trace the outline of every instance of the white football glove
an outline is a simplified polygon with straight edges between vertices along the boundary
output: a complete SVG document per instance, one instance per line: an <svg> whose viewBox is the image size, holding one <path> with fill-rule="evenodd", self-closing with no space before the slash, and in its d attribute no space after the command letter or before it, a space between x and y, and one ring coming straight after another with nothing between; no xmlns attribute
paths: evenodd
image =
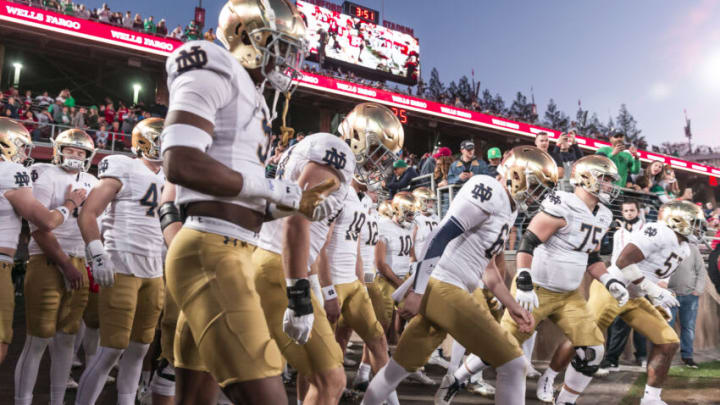
<svg viewBox="0 0 720 405"><path fill-rule="evenodd" d="M281 207L285 207L291 210L298 210L302 196L302 191L298 185L293 182L283 180L266 178L258 178L251 176L243 176L243 185L239 196L254 198L262 198Z"/></svg>
<svg viewBox="0 0 720 405"><path fill-rule="evenodd" d="M103 243L99 240L92 240L86 247L86 257L92 272L93 278L98 285L102 287L109 287L113 285L114 281L114 273L111 260L109 255L104 248Z"/></svg>
<svg viewBox="0 0 720 405"><path fill-rule="evenodd" d="M323 199L314 209L312 218L312 221L318 221L334 216L337 212L343 208L343 201L331 194Z"/></svg>
<svg viewBox="0 0 720 405"><path fill-rule="evenodd" d="M288 307L285 311L283 318L283 331L291 338L299 344L305 344L309 339L311 334L314 318L310 289L310 282L306 279L288 279L287 282Z"/></svg>
<svg viewBox="0 0 720 405"><path fill-rule="evenodd" d="M610 273L605 273L600 277L599 281L602 282L608 291L618 303L620 307L624 306L627 302L629 298L629 293L623 282L617 278L613 277Z"/></svg>
<svg viewBox="0 0 720 405"><path fill-rule="evenodd" d="M515 299L525 310L532 312L534 308L539 307L539 300L534 290L529 269L519 269L516 281L516 294Z"/></svg>
<svg viewBox="0 0 720 405"><path fill-rule="evenodd" d="M656 285L657 290L653 289L652 294L648 291L648 296L651 302L655 306L662 306L668 308L676 307L680 305L679 301L677 299L671 291L660 287Z"/></svg>

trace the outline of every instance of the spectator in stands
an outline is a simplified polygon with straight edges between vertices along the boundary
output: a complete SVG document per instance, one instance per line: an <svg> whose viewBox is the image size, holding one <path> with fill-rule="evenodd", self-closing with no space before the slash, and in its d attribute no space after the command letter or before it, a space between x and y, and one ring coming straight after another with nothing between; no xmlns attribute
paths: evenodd
<svg viewBox="0 0 720 405"><path fill-rule="evenodd" d="M73 16L74 14L74 6L71 0L64 0L63 3L63 8L62 10L65 15L68 15Z"/></svg>
<svg viewBox="0 0 720 405"><path fill-rule="evenodd" d="M32 134L33 140L37 140L43 137L47 138L49 135L49 131L50 129L49 124L53 122L53 119L48 110L48 107L42 107L41 111L36 116L38 124L36 130Z"/></svg>
<svg viewBox="0 0 720 405"><path fill-rule="evenodd" d="M161 19L157 25L156 32L156 34L162 36L166 36L168 33L167 27L165 19Z"/></svg>
<svg viewBox="0 0 720 405"><path fill-rule="evenodd" d="M109 138L109 133L107 132L107 128L104 123L100 125L99 130L95 132L95 142L97 147L101 149L107 149L107 146Z"/></svg>
<svg viewBox="0 0 720 405"><path fill-rule="evenodd" d="M128 114L129 110L124 103L124 101L120 100L118 102L118 110L117 108L115 119L121 122L123 121L126 114Z"/></svg>
<svg viewBox="0 0 720 405"><path fill-rule="evenodd" d="M164 102L161 96L158 94L155 98L155 102L149 107L149 111L153 117L160 117L164 118L167 115L168 109L167 105Z"/></svg>
<svg viewBox="0 0 720 405"><path fill-rule="evenodd" d="M436 183L438 187L442 187L448 185L448 176L453 163L453 159L452 156L440 156L436 158L436 162L434 174L434 178Z"/></svg>
<svg viewBox="0 0 720 405"><path fill-rule="evenodd" d="M178 40L182 39L183 34L183 30L181 25L179 25L170 33L170 37Z"/></svg>
<svg viewBox="0 0 720 405"><path fill-rule="evenodd" d="M385 187L390 191L390 198L393 198L396 193L410 186L410 181L418 175L416 170L408 165L406 161L402 159L399 159L393 163L393 173L385 180Z"/></svg>
<svg viewBox="0 0 720 405"><path fill-rule="evenodd" d="M74 107L76 106L76 102L69 89L64 89L63 92L64 101L64 105L70 107Z"/></svg>
<svg viewBox="0 0 720 405"><path fill-rule="evenodd" d="M74 128L86 129L86 125L85 118L86 120L87 111L85 107L80 107L72 117L71 124Z"/></svg>
<svg viewBox="0 0 720 405"><path fill-rule="evenodd" d="M204 39L211 42L216 40L216 36L213 31L213 28L210 28L204 35Z"/></svg>
<svg viewBox="0 0 720 405"><path fill-rule="evenodd" d="M486 170L486 175L493 177L497 177L498 175L497 167L498 167L502 160L502 154L501 150L497 147L493 147L488 150L487 155L488 161L490 162Z"/></svg>
<svg viewBox="0 0 720 405"><path fill-rule="evenodd" d="M154 18L155 17L151 16L145 20L144 25L144 30L146 33L155 34L156 32L156 25L154 21Z"/></svg>
<svg viewBox="0 0 720 405"><path fill-rule="evenodd" d="M43 91L43 93L35 98L35 104L36 102L39 108L48 107L53 103L53 99L49 96L47 91Z"/></svg>
<svg viewBox="0 0 720 405"><path fill-rule="evenodd" d="M98 115L98 107L94 105L89 108L89 110L85 120L86 122L87 127L91 129L97 129L99 128L98 123L99 116Z"/></svg>
<svg viewBox="0 0 720 405"><path fill-rule="evenodd" d="M104 2L101 8L98 12L98 18L100 22L108 23L110 22L110 18L111 12L107 4L105 3Z"/></svg>
<svg viewBox="0 0 720 405"><path fill-rule="evenodd" d="M132 29L133 27L133 19L132 15L130 11L126 11L126 13L123 19L122 26L128 29Z"/></svg>
<svg viewBox="0 0 720 405"><path fill-rule="evenodd" d="M278 163L282 154L286 149L286 147L279 143L275 148L274 153L268 160L266 164L266 168L265 169L267 178L274 178L276 173Z"/></svg>
<svg viewBox="0 0 720 405"><path fill-rule="evenodd" d="M184 38L188 41L200 39L200 32L199 27L195 21L191 20L184 32Z"/></svg>
<svg viewBox="0 0 720 405"><path fill-rule="evenodd" d="M122 16L121 12L112 12L110 18L110 23L114 25L121 26L122 26L123 17Z"/></svg>
<svg viewBox="0 0 720 405"><path fill-rule="evenodd" d="M127 134L131 133L135 125L138 121L137 116L134 110L129 110L129 112L125 115L123 120L122 123L121 129L123 133Z"/></svg>
<svg viewBox="0 0 720 405"><path fill-rule="evenodd" d="M304 139L305 135L303 132L300 132L296 134L295 138L290 140L289 142L289 146L292 146L297 143Z"/></svg>
<svg viewBox="0 0 720 405"><path fill-rule="evenodd" d="M680 193L680 189L673 169L669 165L665 165L662 171L661 180L651 187L650 188L650 192L657 195L661 202L665 203L675 199Z"/></svg>
<svg viewBox="0 0 720 405"><path fill-rule="evenodd" d="M676 296L681 306L672 308L672 319L670 323L673 327L679 316L681 327L681 357L686 366L692 368L699 368L693 358L693 347L695 335L695 324L698 311L699 297L704 293L706 277L706 269L703 257L696 244L689 244L691 253L689 257L681 261L678 267L670 278L668 287Z"/></svg>
<svg viewBox="0 0 720 405"><path fill-rule="evenodd" d="M712 216L714 209L713 203L709 201L707 202L706 202L703 208L703 212L705 216L705 218L709 218Z"/></svg>
<svg viewBox="0 0 720 405"><path fill-rule="evenodd" d="M22 99L23 104L32 104L33 102L32 91L30 90L26 90L24 97Z"/></svg>
<svg viewBox="0 0 720 405"><path fill-rule="evenodd" d="M640 169L640 161L637 152L637 147L632 145L628 148L625 142L625 135L621 132L614 132L610 139L612 146L605 146L598 149L596 153L601 154L606 156L616 164L620 177L616 183L619 187L628 187L627 179L628 173L635 174L639 173Z"/></svg>
<svg viewBox="0 0 720 405"><path fill-rule="evenodd" d="M574 130L571 130L567 133L561 134L556 145L553 148L551 155L555 159L559 169L560 178L565 177L566 173L569 177L571 167L574 162L583 156L576 140L576 134Z"/></svg>
<svg viewBox="0 0 720 405"><path fill-rule="evenodd" d="M38 120L35 116L32 111L28 110L24 112L23 118L22 116L23 124L27 129L28 131L32 133L37 127L37 125L35 124Z"/></svg>
<svg viewBox="0 0 720 405"><path fill-rule="evenodd" d="M80 4L77 9L76 12L76 16L81 17L79 18L89 19L91 14L84 4Z"/></svg>
<svg viewBox="0 0 720 405"><path fill-rule="evenodd" d="M71 123L70 108L66 106L62 106L61 112L59 116L60 119L55 121L58 125L59 124L67 126L71 125Z"/></svg>
<svg viewBox="0 0 720 405"><path fill-rule="evenodd" d="M475 156L475 146L473 140L466 140L461 143L460 147L461 155L460 159L454 162L451 167L448 176L448 180L449 184L456 184L461 185L471 177L475 175L486 173L487 165L483 160L478 160Z"/></svg>
<svg viewBox="0 0 720 405"><path fill-rule="evenodd" d="M649 192L651 188L657 184L662 180L663 172L663 168L664 164L659 161L653 161L645 170L644 168L644 173L636 179L636 183L640 183L640 177L644 177L643 186L641 187L642 191Z"/></svg>
<svg viewBox="0 0 720 405"><path fill-rule="evenodd" d="M464 108L464 105L461 100L460 97L455 97L454 107L455 106L457 108Z"/></svg>
<svg viewBox="0 0 720 405"><path fill-rule="evenodd" d="M115 111L114 104L111 102L105 106L104 114L105 122L108 123L112 123L115 119Z"/></svg>
<svg viewBox="0 0 720 405"><path fill-rule="evenodd" d="M144 29L144 23L139 13L135 15L132 26L133 29L136 30L140 31Z"/></svg>

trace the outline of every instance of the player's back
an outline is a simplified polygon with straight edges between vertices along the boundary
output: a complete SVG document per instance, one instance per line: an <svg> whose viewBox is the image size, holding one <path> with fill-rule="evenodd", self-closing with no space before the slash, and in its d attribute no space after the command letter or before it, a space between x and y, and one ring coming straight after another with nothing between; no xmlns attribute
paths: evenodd
<svg viewBox="0 0 720 405"><path fill-rule="evenodd" d="M133 253L146 256L160 256L162 252L163 239L160 227L159 216L157 212L158 202L165 179L162 169L156 173L147 167L140 158L132 158L122 155L112 155L103 159L99 165L99 179L110 178L115 178L123 184L106 211L103 221L103 233L106 249Z"/></svg>
<svg viewBox="0 0 720 405"><path fill-rule="evenodd" d="M166 64L171 109L191 112L214 123L213 140L206 152L209 156L230 168L247 176L261 178L265 175L264 169L271 135L270 119L271 115L264 98L259 92L245 68L225 49L218 45L208 41L192 41L186 43L168 58ZM220 197L204 194L177 184L177 204L182 205L196 201L219 201L239 205L261 213L265 213L265 201L260 198L234 197ZM202 91L208 102L204 105L189 104L183 100L184 88L194 86L202 86L196 91Z"/></svg>
<svg viewBox="0 0 720 405"><path fill-rule="evenodd" d="M542 204L542 212L548 215L565 220L566 225L559 229L542 244L535 249L532 262L533 282L550 290L560 292L573 291L579 287L587 266L589 253L597 250L612 221L612 212L599 202L593 211L574 193L556 191L546 197Z"/></svg>

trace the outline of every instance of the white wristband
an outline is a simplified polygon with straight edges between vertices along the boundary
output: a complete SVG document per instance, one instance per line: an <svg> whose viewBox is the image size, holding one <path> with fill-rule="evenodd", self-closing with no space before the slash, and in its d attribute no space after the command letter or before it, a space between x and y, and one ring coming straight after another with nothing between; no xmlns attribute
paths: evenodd
<svg viewBox="0 0 720 405"><path fill-rule="evenodd" d="M69 219L70 212L65 206L61 206L54 209L57 211L63 216L63 222L67 221L68 217Z"/></svg>
<svg viewBox="0 0 720 405"><path fill-rule="evenodd" d="M334 299L337 299L337 294L335 290L333 285L328 286L324 287L321 288L323 296L323 299L326 301Z"/></svg>

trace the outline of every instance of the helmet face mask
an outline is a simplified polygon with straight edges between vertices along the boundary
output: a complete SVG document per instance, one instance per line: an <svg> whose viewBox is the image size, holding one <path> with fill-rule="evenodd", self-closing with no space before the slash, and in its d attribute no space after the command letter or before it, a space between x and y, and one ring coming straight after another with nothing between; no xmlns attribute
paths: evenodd
<svg viewBox="0 0 720 405"><path fill-rule="evenodd" d="M575 187L579 187L585 191L598 198L598 200L604 204L610 204L618 197L621 191L620 187L615 183L620 177L616 166L611 160L604 156L596 155L590 155L577 160L572 167L571 182Z"/></svg>
<svg viewBox="0 0 720 405"><path fill-rule="evenodd" d="M376 184L380 183L385 177L391 173L393 164L396 159L395 153L387 148L381 143L376 140L377 136L373 134L365 134L368 154L360 157L363 159L357 161L356 166L356 177L360 183L367 185Z"/></svg>
<svg viewBox="0 0 720 405"><path fill-rule="evenodd" d="M420 187L414 190L413 190L412 194L415 198L415 207L418 212L424 214L431 214L435 209L435 194L429 188L425 187Z"/></svg>
<svg viewBox="0 0 720 405"><path fill-rule="evenodd" d="M516 200L519 210L528 214L531 215L540 208L541 203L547 195L553 192L555 188L547 185L540 181L536 175L531 170L525 170L525 174L526 190L516 193Z"/></svg>
<svg viewBox="0 0 720 405"><path fill-rule="evenodd" d="M399 192L394 197L391 204L394 221L404 228L410 228L414 222L416 200L410 192Z"/></svg>
<svg viewBox="0 0 720 405"><path fill-rule="evenodd" d="M269 43L265 45L257 43L253 40L256 36L250 34L250 39L255 47L262 51L263 55L263 59L260 68L262 73L274 89L284 93L291 93L297 86L294 80L302 77L301 70L307 51L307 47L304 41L300 41L285 34L265 28L255 30L259 32L270 31Z"/></svg>
<svg viewBox="0 0 720 405"><path fill-rule="evenodd" d="M701 208L691 202L685 201L672 201L661 206L658 215L658 222L663 223L676 233L688 239L690 243L698 244L704 242L704 235L707 229L707 223Z"/></svg>
<svg viewBox="0 0 720 405"><path fill-rule="evenodd" d="M161 147L161 135L163 128L164 120L160 118L147 118L138 123L133 130L132 135L132 149L133 153L150 161L157 162L163 161L160 155Z"/></svg>
<svg viewBox="0 0 720 405"><path fill-rule="evenodd" d="M498 171L505 181L507 190L516 204L519 211L531 213L538 209L540 203L546 195L555 189L558 179L558 170L555 162L550 155L534 146L519 146L514 148L506 154L502 162L498 167Z"/></svg>
<svg viewBox="0 0 720 405"><path fill-rule="evenodd" d="M52 139L53 149L52 163L67 170L74 171L87 171L90 167L96 151L93 140L85 131L78 129L71 129L62 132ZM73 154L67 153L66 148L73 148L79 151L84 151L84 157L80 159Z"/></svg>

